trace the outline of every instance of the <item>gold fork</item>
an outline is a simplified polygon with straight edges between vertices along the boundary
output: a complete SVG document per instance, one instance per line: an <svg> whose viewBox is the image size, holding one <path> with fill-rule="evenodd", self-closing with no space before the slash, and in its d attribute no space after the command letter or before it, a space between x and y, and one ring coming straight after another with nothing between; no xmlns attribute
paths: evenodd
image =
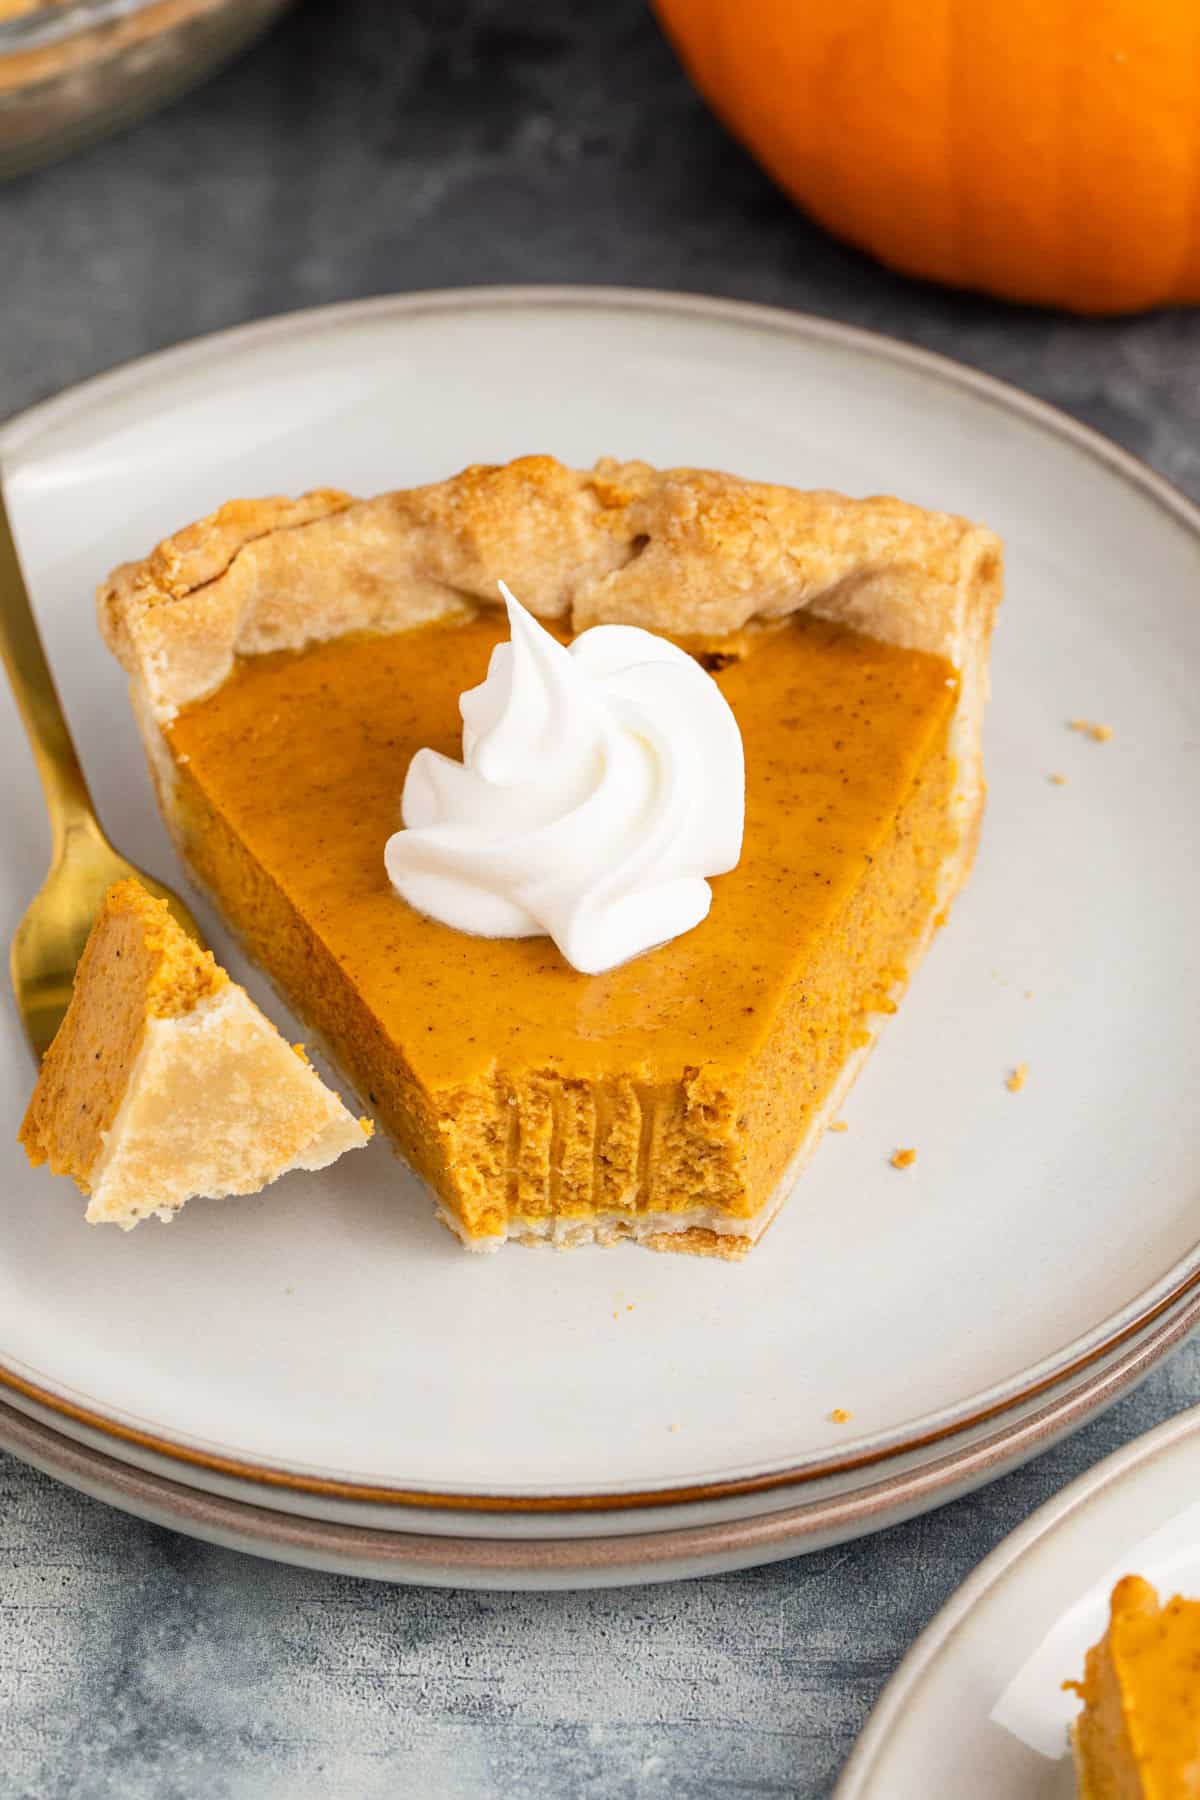
<svg viewBox="0 0 1200 1800"><path fill-rule="evenodd" d="M166 900L175 918L198 942L204 940L189 909L174 892L133 865L113 848L99 824L39 635L0 490L0 649L34 755L52 825L52 853L49 874L18 926L11 946L10 965L13 985L24 1028L36 1058L40 1060L55 1035L70 999L75 968L105 893L114 882L133 876L155 895Z"/></svg>

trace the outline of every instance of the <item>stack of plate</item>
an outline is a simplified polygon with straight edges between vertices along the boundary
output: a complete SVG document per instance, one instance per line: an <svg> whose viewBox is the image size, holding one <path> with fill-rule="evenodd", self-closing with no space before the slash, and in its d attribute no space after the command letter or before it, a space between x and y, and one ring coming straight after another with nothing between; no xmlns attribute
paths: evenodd
<svg viewBox="0 0 1200 1800"><path fill-rule="evenodd" d="M1137 1379L1200 1318L1195 1186L1200 1120L1191 1099L1200 1052L1194 886L1199 847L1200 518L1163 482L1085 429L986 378L882 339L762 309L647 294L536 290L413 296L289 318L201 342L102 379L12 422L0 436L6 492L36 605L103 817L120 848L175 881L116 670L91 626L90 589L107 568L229 496L335 484L364 493L539 448L582 464L605 452L721 467L797 485L880 491L983 518L1007 538L1009 597L998 629L987 749L992 795L977 872L845 1110L850 1130L828 1140L762 1247L742 1266L622 1250L467 1257L433 1221L429 1199L381 1144L318 1177L295 1176L251 1201L192 1205L170 1229L87 1230L76 1192L0 1150L0 1443L85 1490L191 1533L283 1558L395 1579L487 1585L572 1585L665 1578L794 1554L891 1523L975 1485L1050 1442ZM11 711L0 716L0 912L13 924L40 878L47 845L40 796ZM11 1147L33 1074L11 1005L0 1020L1 1137ZM276 1018L281 1012L208 915L214 946ZM1075 714L1112 724L1108 744L1067 729ZM888 1166L897 1144L919 1147L913 1169ZM1020 1093L1005 1086L1017 1063L1030 1068Z"/></svg>

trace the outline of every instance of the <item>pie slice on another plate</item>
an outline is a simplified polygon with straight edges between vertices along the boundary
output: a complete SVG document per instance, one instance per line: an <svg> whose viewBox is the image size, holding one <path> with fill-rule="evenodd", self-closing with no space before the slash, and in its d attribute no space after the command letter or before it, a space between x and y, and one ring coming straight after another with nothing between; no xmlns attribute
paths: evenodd
<svg viewBox="0 0 1200 1800"><path fill-rule="evenodd" d="M311 1025L438 1198L441 1217L473 1249L519 1241L568 1245L633 1238L651 1247L739 1257L761 1236L829 1122L972 862L984 798L980 742L990 632L1001 589L1001 545L986 529L885 498L861 500L755 484L720 473L605 461L585 473L540 455L361 502L337 491L229 504L114 573L99 593L102 632L126 669L161 806L186 863L293 1008ZM579 975L546 938L472 938L413 911L389 886L383 860L411 757L423 746L458 755L460 693L480 682L506 631L496 589L500 578L564 640L597 623L629 623L675 639L711 670L738 720L747 760L746 829L739 866L716 881L708 919L663 947L600 975Z"/></svg>
<svg viewBox="0 0 1200 1800"><path fill-rule="evenodd" d="M131 1228L150 1214L169 1220L190 1197L249 1194L292 1169L320 1169L369 1139L370 1124L356 1120L238 986L173 920L165 903L130 879L111 887L83 952L67 1014L43 1062L19 1136L32 1163L72 1177L89 1197L87 1221Z"/></svg>
<svg viewBox="0 0 1200 1800"><path fill-rule="evenodd" d="M1200 1602L1176 1597L1161 1607L1155 1589L1142 1577L1130 1575L1118 1582L1110 1598L1110 1624L1103 1638L1088 1651L1083 1681L1067 1683L1079 1694L1084 1706L1071 1732L1081 1800L1193 1800L1200 1795Z"/></svg>

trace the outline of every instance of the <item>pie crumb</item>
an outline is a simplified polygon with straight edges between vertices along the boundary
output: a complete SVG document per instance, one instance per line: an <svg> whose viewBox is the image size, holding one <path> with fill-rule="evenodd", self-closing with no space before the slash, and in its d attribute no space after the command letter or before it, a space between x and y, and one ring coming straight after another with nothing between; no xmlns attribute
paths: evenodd
<svg viewBox="0 0 1200 1800"><path fill-rule="evenodd" d="M1049 780L1053 785L1062 786L1067 784L1067 776L1061 772L1054 772L1049 775Z"/></svg>
<svg viewBox="0 0 1200 1800"><path fill-rule="evenodd" d="M913 1165L917 1159L918 1151L914 1148L902 1148L895 1151L890 1160L891 1166L897 1169L906 1169Z"/></svg>
<svg viewBox="0 0 1200 1800"><path fill-rule="evenodd" d="M672 1433L678 1433L681 1428L679 1422L672 1422L667 1429Z"/></svg>
<svg viewBox="0 0 1200 1800"><path fill-rule="evenodd" d="M634 1309L634 1303L628 1303L625 1308L626 1312L632 1312Z"/></svg>
<svg viewBox="0 0 1200 1800"><path fill-rule="evenodd" d="M845 1133L848 1129L847 1121L842 1120L838 1120L831 1123L829 1127L830 1131L836 1133Z"/></svg>
<svg viewBox="0 0 1200 1800"><path fill-rule="evenodd" d="M1021 1062L1013 1068L1006 1080L1005 1084L1009 1092L1017 1093L1024 1087L1028 1073L1028 1066L1027 1062Z"/></svg>
<svg viewBox="0 0 1200 1800"><path fill-rule="evenodd" d="M844 1424L850 1421L853 1416L851 1412L841 1407L837 1407L832 1410L829 1416L831 1422L838 1424Z"/></svg>
<svg viewBox="0 0 1200 1800"><path fill-rule="evenodd" d="M1113 738L1114 732L1112 726L1082 718L1074 718L1068 721L1069 728L1089 737L1097 742L1108 742Z"/></svg>

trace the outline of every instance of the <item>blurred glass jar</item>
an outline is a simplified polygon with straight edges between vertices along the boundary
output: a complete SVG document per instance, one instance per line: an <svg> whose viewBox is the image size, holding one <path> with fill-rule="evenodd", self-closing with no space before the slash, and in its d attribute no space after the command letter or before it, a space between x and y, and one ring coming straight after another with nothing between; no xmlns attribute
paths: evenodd
<svg viewBox="0 0 1200 1800"><path fill-rule="evenodd" d="M23 172L130 123L194 85L255 38L287 4L289 0L0 0L0 176Z"/></svg>

